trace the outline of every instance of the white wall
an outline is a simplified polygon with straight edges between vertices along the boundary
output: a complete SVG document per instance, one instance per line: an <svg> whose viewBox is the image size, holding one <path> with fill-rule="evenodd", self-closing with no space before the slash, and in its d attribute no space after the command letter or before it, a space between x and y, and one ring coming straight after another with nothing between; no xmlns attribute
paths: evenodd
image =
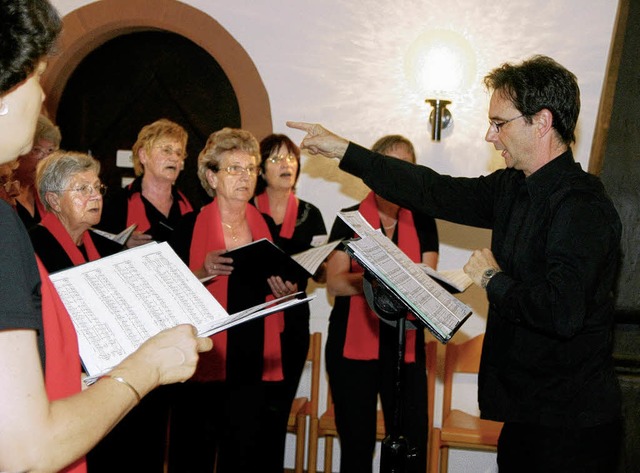
<svg viewBox="0 0 640 473"><path fill-rule="evenodd" d="M575 157L586 169L588 160L617 6L617 0L516 0L509 2L478 2L474 0L447 2L432 0L270 0L190 0L184 2L211 15L245 48L263 78L271 103L274 131L287 133L298 142L303 134L286 128L285 120L318 121L335 132L368 147L383 134L400 133L412 139L420 162L446 174L469 176L486 174L503 165L501 157L483 139L487 126L487 97L480 80L489 70L506 61L519 60L534 54L544 54L555 58L578 76L582 94L582 110L578 127L578 141L574 149ZM403 58L410 45L421 33L433 28L453 30L465 36L475 50L478 65L475 83L463 97L450 106L454 119L453 129L444 130L442 142L431 142L427 122L429 107L410 88L404 77ZM337 211L360 200L366 191L360 181L345 175L331 161L304 158L298 193L301 198L314 202L322 211L329 228ZM473 248L488 246L489 232L439 222L441 245L440 269L461 268ZM486 301L481 290L472 289L462 297L476 312L454 338L468 338L484 330ZM452 455L450 472L491 472L495 461L492 454L457 453ZM330 303L323 288L318 288L313 306L312 329L326 333ZM84 0L52 0L63 15L90 2ZM465 388L465 398L459 401L466 409L475 409L475 385ZM293 465L289 454L286 466Z"/></svg>

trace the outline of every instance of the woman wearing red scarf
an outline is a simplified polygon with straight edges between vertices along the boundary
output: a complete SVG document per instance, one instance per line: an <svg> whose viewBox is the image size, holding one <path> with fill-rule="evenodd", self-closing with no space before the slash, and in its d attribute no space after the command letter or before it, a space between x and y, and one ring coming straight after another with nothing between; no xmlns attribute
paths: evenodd
<svg viewBox="0 0 640 473"><path fill-rule="evenodd" d="M375 443L376 415L379 394L387 426L391 424L393 417L394 376L396 369L397 337L395 327L382 323L370 309L363 294L363 269L343 251L334 251L327 260L327 290L336 300L331 313L326 348L326 362L341 448L341 472L371 472ZM374 228L378 228L416 263L424 263L436 269L439 243L435 221L432 217L409 212L371 192L360 204L346 210L358 210ZM408 463L406 472L426 472L427 422L427 386L424 353L424 329L407 331L402 404L404 420L399 430L409 443L409 448L416 448L416 458ZM415 163L415 153L411 141L399 135L389 135L378 140L372 148L376 152ZM354 238L353 232L338 217L333 226L329 240Z"/></svg>
<svg viewBox="0 0 640 473"><path fill-rule="evenodd" d="M54 272L84 263L120 251L121 246L88 230L100 221L102 206L102 197L106 189L99 180L100 163L89 155L74 152L56 151L41 161L37 169L36 182L40 200L44 203L46 211L40 223L29 230L29 235L35 250L48 272Z"/></svg>
<svg viewBox="0 0 640 473"><path fill-rule="evenodd" d="M123 189L115 189L106 196L104 212L99 228L116 234L136 223L136 229L126 243L127 249L147 243L152 240L160 242L169 240L174 229L183 215L193 210L192 206L184 194L175 187L175 183L184 166L188 136L183 127L167 119L160 119L142 128L132 148L132 157L136 179Z"/></svg>
<svg viewBox="0 0 640 473"><path fill-rule="evenodd" d="M25 228L16 211L0 199L0 387L0 471L57 471L67 473L86 473L84 455L136 405L138 400L159 385L183 381L189 378L196 368L197 352L212 348L210 339L196 339L192 326L180 326L165 331L153 337L104 377L86 389L81 391L80 366L76 334L68 314L64 308L44 268L37 260ZM62 22L55 8L45 0L2 0L0 4L0 164L9 162L32 148L36 121L44 99L40 79L46 68L46 58L60 31ZM120 457L121 463L126 464L126 457Z"/></svg>
<svg viewBox="0 0 640 473"><path fill-rule="evenodd" d="M259 211L272 217L276 225L276 244L288 254L292 255L307 250L313 246L325 243L327 236L326 228L319 209L313 205L298 198L295 194L295 188L300 172L300 150L286 135L273 134L264 138L260 144L262 160L254 202ZM265 471L278 471L284 464L286 429L292 402L295 396L304 366L309 345L309 328L310 312L309 303L304 303L285 311L285 327L281 337L284 381L276 383L269 383L267 390L270 418L265 424L261 453ZM324 282L326 264L323 264L312 278L317 282ZM299 291L305 291L308 283L308 277L302 277L297 282Z"/></svg>
<svg viewBox="0 0 640 473"><path fill-rule="evenodd" d="M235 473L263 471L260 450L262 424L266 419L265 385L283 380L280 338L284 325L282 312L245 323L213 336L215 350L201 359L193 381L182 386L172 413L169 464L169 471L212 472L215 464L217 473ZM206 284L208 289L230 314L263 302L270 298L296 292L297 286L276 276L264 281L255 276L252 268L234 268L232 259L222 256L225 252L263 238L272 239L273 221L248 204L255 190L260 160L258 143L251 133L238 129L224 128L210 136L198 159L198 175L205 190L214 200L203 208L197 216L186 216L175 236L174 247L199 278L214 276Z"/></svg>

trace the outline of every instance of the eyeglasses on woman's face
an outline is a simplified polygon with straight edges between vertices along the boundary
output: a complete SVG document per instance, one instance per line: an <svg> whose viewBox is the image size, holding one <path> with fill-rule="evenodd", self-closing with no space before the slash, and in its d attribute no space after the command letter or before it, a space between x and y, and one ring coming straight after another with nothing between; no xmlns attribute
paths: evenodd
<svg viewBox="0 0 640 473"><path fill-rule="evenodd" d="M250 166L244 167L237 165L234 165L222 168L218 170L226 172L231 175L236 176L246 174L250 176L257 175L259 170L258 166Z"/></svg>
<svg viewBox="0 0 640 473"><path fill-rule="evenodd" d="M280 154L278 155L274 155L269 157L267 160L273 164L277 164L283 162L290 164L297 162L297 159L295 155L290 154L286 155L284 154Z"/></svg>
<svg viewBox="0 0 640 473"><path fill-rule="evenodd" d="M169 145L157 145L153 148L159 149L161 155L165 158L169 158L174 155L180 159L185 159L186 153L182 149L174 148Z"/></svg>
<svg viewBox="0 0 640 473"><path fill-rule="evenodd" d="M67 189L62 189L57 192L73 192L81 194L84 197L89 197L95 193L104 196L107 190L107 186L101 183L96 185L86 184L80 185Z"/></svg>

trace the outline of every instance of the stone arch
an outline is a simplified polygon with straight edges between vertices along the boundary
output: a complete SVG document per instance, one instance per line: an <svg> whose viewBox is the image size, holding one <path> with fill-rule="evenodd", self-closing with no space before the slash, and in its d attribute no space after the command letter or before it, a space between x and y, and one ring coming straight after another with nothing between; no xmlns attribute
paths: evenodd
<svg viewBox="0 0 640 473"><path fill-rule="evenodd" d="M97 47L118 36L134 32L158 29L176 33L194 42L210 54L221 66L235 90L240 110L242 127L252 132L258 140L272 132L272 120L268 94L255 65L243 47L215 20L200 10L174 0L104 0L86 5L64 16L64 28L58 46L58 53L51 57L48 69L43 80L43 87L47 95L45 106L50 116L55 116L62 93L71 74L82 60Z"/></svg>

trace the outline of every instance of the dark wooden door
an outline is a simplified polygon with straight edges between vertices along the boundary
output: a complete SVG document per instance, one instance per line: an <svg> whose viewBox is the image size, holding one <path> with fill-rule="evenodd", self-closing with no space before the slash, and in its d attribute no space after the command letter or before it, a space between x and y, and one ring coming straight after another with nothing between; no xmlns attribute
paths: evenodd
<svg viewBox="0 0 640 473"><path fill-rule="evenodd" d="M167 118L182 125L189 133L188 152L185 168L178 181L178 185L197 206L208 201L196 175L198 155L210 133L226 126L241 127L241 120L238 102L231 83L215 59L193 42L175 33L155 30L125 34L107 42L87 55L72 74L63 91L55 119L62 132L62 147L67 150L88 151L102 163L102 178L108 186L120 185L122 176L133 176L133 169L116 168L116 151L131 149L139 131L143 126L160 118Z"/></svg>

